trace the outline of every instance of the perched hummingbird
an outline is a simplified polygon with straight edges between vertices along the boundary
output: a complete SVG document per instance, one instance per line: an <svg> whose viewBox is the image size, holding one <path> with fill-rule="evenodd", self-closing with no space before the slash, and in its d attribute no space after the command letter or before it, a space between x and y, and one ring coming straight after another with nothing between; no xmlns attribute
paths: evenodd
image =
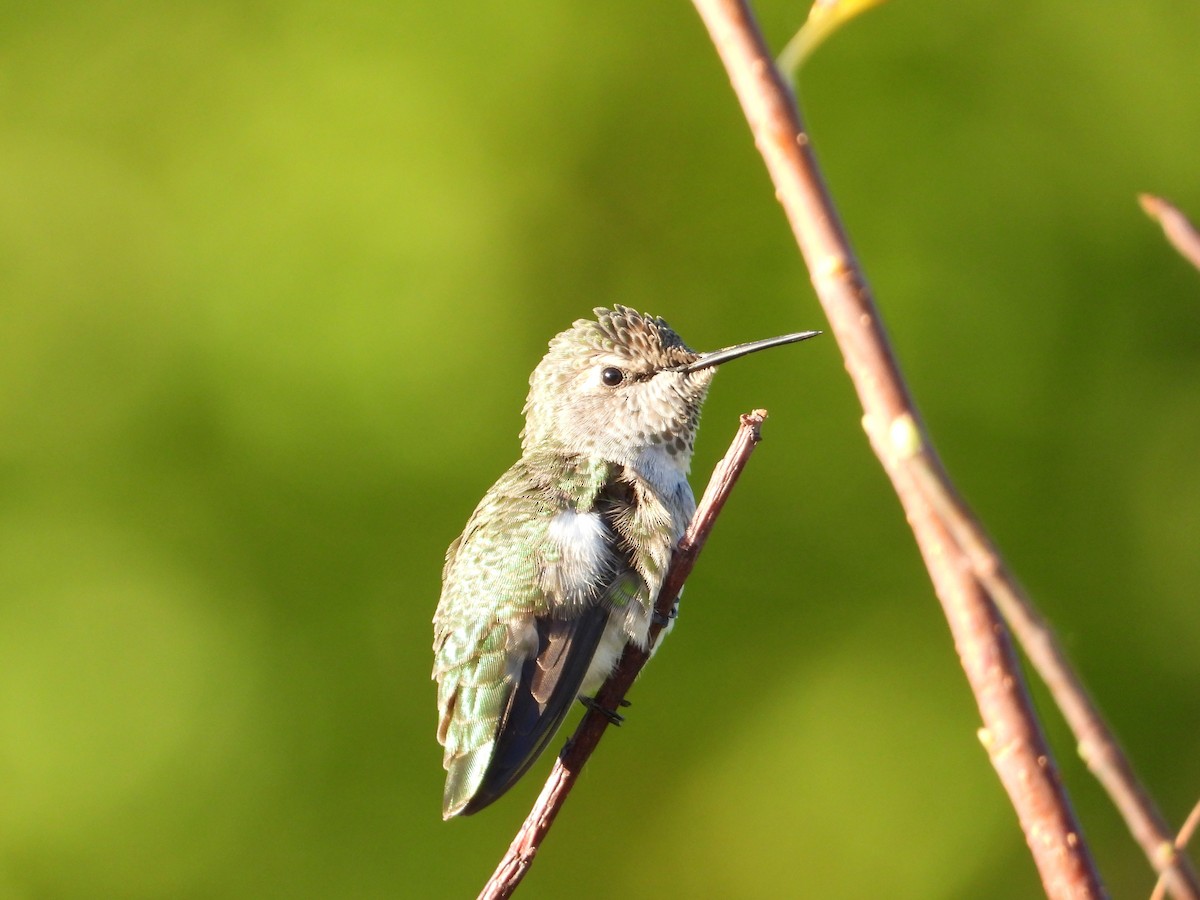
<svg viewBox="0 0 1200 900"><path fill-rule="evenodd" d="M675 548L696 507L687 478L701 409L717 365L755 351L812 337L820 332L802 332L705 353L693 352L664 320L617 306L595 309L596 321L583 319L555 337L530 379L521 457L486 494L446 554L441 598L434 619L434 678L438 683L439 741L444 747L444 818L474 813L497 799L521 777L549 743L577 696L592 694L603 684L629 641L644 649L656 599Z"/></svg>

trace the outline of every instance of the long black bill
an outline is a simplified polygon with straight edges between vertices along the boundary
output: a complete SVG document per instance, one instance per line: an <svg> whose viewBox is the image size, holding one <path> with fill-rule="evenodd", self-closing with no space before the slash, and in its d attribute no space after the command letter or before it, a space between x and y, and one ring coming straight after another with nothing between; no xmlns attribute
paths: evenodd
<svg viewBox="0 0 1200 900"><path fill-rule="evenodd" d="M740 344L701 354L698 359L690 363L672 368L673 372L687 373L714 366L764 349L802 341L820 335L821 331L804 331Z"/></svg>

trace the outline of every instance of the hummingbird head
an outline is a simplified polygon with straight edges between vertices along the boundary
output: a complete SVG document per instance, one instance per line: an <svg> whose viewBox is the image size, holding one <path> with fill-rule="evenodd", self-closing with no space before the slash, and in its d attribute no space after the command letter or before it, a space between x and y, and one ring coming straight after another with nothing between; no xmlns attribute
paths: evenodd
<svg viewBox="0 0 1200 900"><path fill-rule="evenodd" d="M531 389L524 409L526 424L522 437L524 451L545 450L579 454L628 465L643 471L666 468L688 473L701 409L718 364L765 348L812 338L820 332L808 331L734 346L707 353L694 352L665 321L616 304L613 309L595 308L596 320L580 320L551 340L548 352L530 376Z"/></svg>
<svg viewBox="0 0 1200 900"><path fill-rule="evenodd" d="M524 410L527 424L522 434L523 449L560 450L632 465L646 452L658 449L684 472L689 468L700 411L715 370L711 367L687 368L702 356L690 349L665 321L619 305L611 309L595 308L596 320L581 319L551 340L548 352L530 376L531 389Z"/></svg>

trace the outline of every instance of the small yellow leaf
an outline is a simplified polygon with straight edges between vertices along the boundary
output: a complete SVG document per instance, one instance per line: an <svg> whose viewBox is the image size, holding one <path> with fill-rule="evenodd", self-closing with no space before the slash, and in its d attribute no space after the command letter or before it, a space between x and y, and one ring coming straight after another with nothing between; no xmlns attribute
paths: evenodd
<svg viewBox="0 0 1200 900"><path fill-rule="evenodd" d="M778 59L777 64L780 71L794 83L799 70L815 49L846 22L864 12L887 1L885 0L815 0L806 22L783 50Z"/></svg>

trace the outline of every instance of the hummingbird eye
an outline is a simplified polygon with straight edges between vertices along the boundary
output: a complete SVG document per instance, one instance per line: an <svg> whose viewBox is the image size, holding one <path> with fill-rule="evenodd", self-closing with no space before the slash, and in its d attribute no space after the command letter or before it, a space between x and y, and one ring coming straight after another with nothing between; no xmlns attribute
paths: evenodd
<svg viewBox="0 0 1200 900"><path fill-rule="evenodd" d="M601 377L603 384L609 387L615 387L621 384L625 380L625 375L623 371L616 367L609 366L603 369L601 373Z"/></svg>

